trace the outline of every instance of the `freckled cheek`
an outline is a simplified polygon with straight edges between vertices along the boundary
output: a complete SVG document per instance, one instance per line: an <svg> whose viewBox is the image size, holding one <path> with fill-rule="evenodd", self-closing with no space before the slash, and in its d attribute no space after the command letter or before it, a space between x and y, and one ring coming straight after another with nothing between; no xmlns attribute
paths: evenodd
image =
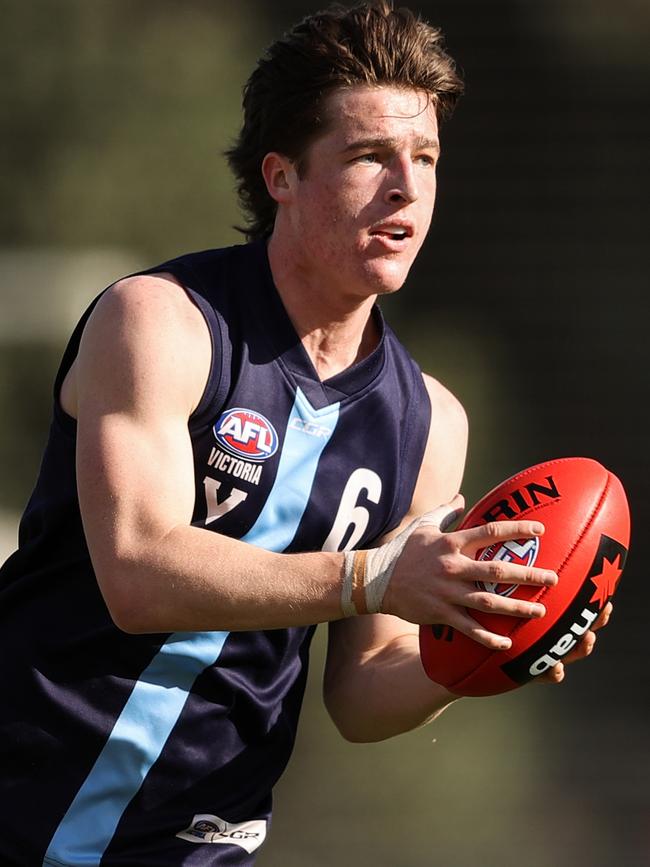
<svg viewBox="0 0 650 867"><path fill-rule="evenodd" d="M359 190L350 178L347 182L339 177L336 183L328 184L322 180L304 188L304 197L298 222L302 229L304 239L309 234L316 240L320 249L324 252L330 248L336 250L336 255L341 255L343 249L351 247L359 248L363 247L361 230L368 224L367 212L369 195L367 189Z"/></svg>
<svg viewBox="0 0 650 867"><path fill-rule="evenodd" d="M331 202L324 207L321 213L321 221L326 229L334 235L346 238L348 242L352 239L361 224L361 220L360 216L362 209L359 207L352 207L351 203Z"/></svg>

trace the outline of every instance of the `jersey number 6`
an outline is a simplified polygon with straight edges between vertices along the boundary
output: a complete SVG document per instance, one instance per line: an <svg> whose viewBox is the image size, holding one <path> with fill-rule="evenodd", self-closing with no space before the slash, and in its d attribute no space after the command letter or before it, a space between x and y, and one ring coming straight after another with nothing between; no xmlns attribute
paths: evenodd
<svg viewBox="0 0 650 867"><path fill-rule="evenodd" d="M350 476L343 492L337 514L331 530L321 550L327 551L350 550L356 546L366 530L370 519L370 514L367 508L358 502L361 493L365 491L367 500L375 504L379 503L382 489L382 483L380 477L372 470L365 468L358 468Z"/></svg>

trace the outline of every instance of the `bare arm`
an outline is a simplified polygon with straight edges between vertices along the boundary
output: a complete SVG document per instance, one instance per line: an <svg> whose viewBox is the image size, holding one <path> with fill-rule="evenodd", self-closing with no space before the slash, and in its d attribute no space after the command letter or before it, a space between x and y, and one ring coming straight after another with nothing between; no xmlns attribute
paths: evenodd
<svg viewBox="0 0 650 867"><path fill-rule="evenodd" d="M77 359L61 391L64 408L78 419L77 473L80 504L88 545L99 584L114 621L126 631L143 632L194 630L269 628L326 621L340 616L340 576L342 555L334 553L279 555L190 525L194 499L194 476L187 420L201 397L209 368L211 348L207 328L200 312L173 280L160 277L139 277L124 281L104 294L86 326Z"/></svg>
<svg viewBox="0 0 650 867"><path fill-rule="evenodd" d="M190 524L195 494L192 452L187 423L204 390L211 354L209 335L201 315L175 280L158 276L134 278L117 285L103 296L86 326L77 359L61 391L63 407L78 418L77 465L80 506L89 549L100 587L116 625L129 632L266 629L336 620L341 617L342 553L275 554ZM496 538L519 538L529 534L530 522L500 522L491 529L444 535L433 528L415 533L396 567L386 611L412 623L445 622L465 629L487 646L498 646L501 637L479 628L466 613L466 607L486 609L486 594L468 593L467 573L483 569L492 580L494 564L476 564L463 548L483 546ZM461 465L456 441L436 473L427 457L413 508L420 512L458 486ZM428 452L438 458L437 439L449 435L462 442L464 427L433 421ZM498 579L541 584L546 574L541 570L497 564L509 571ZM529 604L499 597L496 604L501 612L529 616ZM458 417L457 404L446 398Z"/></svg>
<svg viewBox="0 0 650 867"><path fill-rule="evenodd" d="M331 623L324 683L324 699L329 712L342 734L351 741L377 741L415 728L438 716L456 697L429 679L424 672L419 655L419 627L395 616L378 614ZM424 458L411 507L401 526L406 526L412 518L453 499L461 484L467 448L467 420L462 407L450 393L429 377L424 377L432 404L432 420Z"/></svg>
<svg viewBox="0 0 650 867"><path fill-rule="evenodd" d="M419 654L419 629L414 623L391 614L378 614L331 623L324 683L324 697L328 711L344 736L351 741L377 741L410 730L434 719L457 698L425 675ZM468 583L467 562L473 548L462 549L463 533L447 533L444 538L433 528L423 528L418 539L411 538L395 567L382 611L419 603L423 613L412 620L421 623L450 623L483 644L497 649L500 637L481 629L471 615L471 609L486 610L496 602L473 592L473 581ZM454 398L432 379L425 377L433 408L431 429L423 462L410 511L402 523L403 528L413 517L435 508L440 503L451 502L455 508L462 507L462 498L456 496L463 475L467 438L467 422L462 408ZM592 629L564 660L540 678L537 682L558 683L564 679L564 666L585 657L592 652L596 639L595 631L607 624L612 608L608 605ZM510 606L503 606L501 612L522 617L539 616L530 605L515 602ZM422 561L429 569L423 589L405 592L407 586L417 584L422 574ZM511 532L525 535L531 522L518 522ZM520 566L509 573L508 580L522 580L522 571ZM507 521L490 531L503 532ZM540 581L540 575L528 576L529 581ZM478 569L479 565L472 562L469 569ZM447 568L441 566L447 556Z"/></svg>

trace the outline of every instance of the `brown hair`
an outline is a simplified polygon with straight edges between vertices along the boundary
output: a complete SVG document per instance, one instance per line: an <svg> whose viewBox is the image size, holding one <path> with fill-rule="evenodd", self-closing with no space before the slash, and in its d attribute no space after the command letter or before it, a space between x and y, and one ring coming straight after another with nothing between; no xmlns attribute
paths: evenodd
<svg viewBox="0 0 650 867"><path fill-rule="evenodd" d="M335 88L357 85L389 85L425 91L433 102L439 121L449 116L464 87L452 59L444 52L442 33L405 8L394 9L391 0L370 0L349 8L335 4L306 18L268 48L245 85L243 93L244 120L238 139L225 154L236 177L238 195L249 225L243 231L250 240L272 233L277 204L269 195L260 170L266 153L276 151L297 162L299 173L304 167L304 157L311 142L327 130L326 101Z"/></svg>

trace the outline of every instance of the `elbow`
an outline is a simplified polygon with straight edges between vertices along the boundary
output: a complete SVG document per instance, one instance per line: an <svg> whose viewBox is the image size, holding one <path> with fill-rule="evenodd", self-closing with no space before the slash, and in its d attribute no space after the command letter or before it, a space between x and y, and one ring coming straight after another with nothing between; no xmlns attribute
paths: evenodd
<svg viewBox="0 0 650 867"><path fill-rule="evenodd" d="M348 715L341 713L334 709L326 703L326 707L329 716L342 738L349 743L362 743L366 742L361 731L361 727L352 720Z"/></svg>
<svg viewBox="0 0 650 867"><path fill-rule="evenodd" d="M109 606L108 610L114 625L122 632L132 635L139 635L166 631L162 629L155 628L153 624L145 622L144 619L134 616L133 610L125 609L119 609Z"/></svg>
<svg viewBox="0 0 650 867"><path fill-rule="evenodd" d="M324 703L329 716L340 734L347 742L356 744L373 743L388 739L397 732L386 732L382 720L370 712L370 709L361 702L357 702L331 692L324 692Z"/></svg>
<svg viewBox="0 0 650 867"><path fill-rule="evenodd" d="M382 735L375 732L365 731L357 727L342 728L337 726L338 729L345 741L354 744L362 744L377 743L388 739L394 735L391 734Z"/></svg>
<svg viewBox="0 0 650 867"><path fill-rule="evenodd" d="M357 718L339 716L335 717L330 712L330 716L343 739L350 743L357 744L362 744L377 743L390 738L399 733L393 731L387 732L377 725L376 719L364 721Z"/></svg>
<svg viewBox="0 0 650 867"><path fill-rule="evenodd" d="M154 624L151 617L144 612L141 602L133 597L116 599L114 595L103 594L105 603L112 621L119 630L127 634L136 635L165 631Z"/></svg>
<svg viewBox="0 0 650 867"><path fill-rule="evenodd" d="M170 631L156 618L156 608L151 592L144 596L138 589L138 584L130 575L129 569L114 563L111 569L94 569L100 591L111 619L116 627L121 631L128 634L137 635Z"/></svg>

